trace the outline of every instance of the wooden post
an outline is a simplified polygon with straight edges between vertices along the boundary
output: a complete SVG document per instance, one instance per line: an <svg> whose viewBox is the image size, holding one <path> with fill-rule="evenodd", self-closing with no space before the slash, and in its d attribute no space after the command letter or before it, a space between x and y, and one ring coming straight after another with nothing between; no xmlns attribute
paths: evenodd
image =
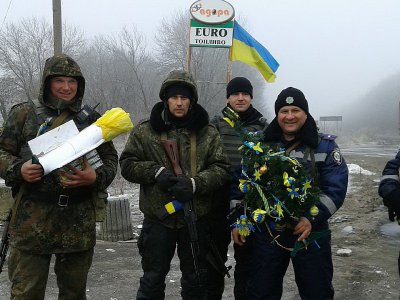
<svg viewBox="0 0 400 300"><path fill-rule="evenodd" d="M53 0L53 29L54 49L54 55L61 54L62 52L62 25L61 0Z"/></svg>
<svg viewBox="0 0 400 300"><path fill-rule="evenodd" d="M100 222L97 231L97 238L101 240L112 241L123 241L133 239L133 233L131 221L131 213L129 200L125 198L109 197L108 200L106 215L104 222Z"/></svg>

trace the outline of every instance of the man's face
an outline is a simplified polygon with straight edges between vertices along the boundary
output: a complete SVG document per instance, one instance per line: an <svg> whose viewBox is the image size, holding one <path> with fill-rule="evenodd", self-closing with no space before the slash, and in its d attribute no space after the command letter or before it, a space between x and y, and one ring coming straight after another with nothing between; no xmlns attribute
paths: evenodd
<svg viewBox="0 0 400 300"><path fill-rule="evenodd" d="M181 95L175 95L170 97L167 101L169 110L172 115L177 118L181 118L187 115L188 111L190 107L190 100L188 97Z"/></svg>
<svg viewBox="0 0 400 300"><path fill-rule="evenodd" d="M50 79L50 91L51 95L57 99L67 102L68 102L74 99L77 93L78 83L78 82L75 78L71 77L63 76L57 76Z"/></svg>
<svg viewBox="0 0 400 300"><path fill-rule="evenodd" d="M232 94L231 94L227 100L227 103L237 112L246 112L249 107L251 103L251 97L248 93L242 92L237 92Z"/></svg>
<svg viewBox="0 0 400 300"><path fill-rule="evenodd" d="M296 106L284 106L278 111L277 120L280 127L281 128L285 138L289 140L293 139L295 134L300 131L307 119L307 115L304 110Z"/></svg>

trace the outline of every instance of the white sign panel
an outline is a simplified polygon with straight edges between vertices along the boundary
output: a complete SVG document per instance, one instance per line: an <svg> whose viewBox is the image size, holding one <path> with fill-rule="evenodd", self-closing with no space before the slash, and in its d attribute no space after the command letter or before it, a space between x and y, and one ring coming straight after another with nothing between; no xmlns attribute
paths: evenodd
<svg viewBox="0 0 400 300"><path fill-rule="evenodd" d="M225 1L221 0L200 0L193 3L190 8L190 12L193 18L198 21L207 24L219 24L227 22L233 19L235 13L233 6L229 3Z"/></svg>
<svg viewBox="0 0 400 300"><path fill-rule="evenodd" d="M208 25L199 22L195 20L191 20L190 35L190 46L195 47L210 47L227 48L232 46L233 28L233 21L229 21L228 23L216 25Z"/></svg>

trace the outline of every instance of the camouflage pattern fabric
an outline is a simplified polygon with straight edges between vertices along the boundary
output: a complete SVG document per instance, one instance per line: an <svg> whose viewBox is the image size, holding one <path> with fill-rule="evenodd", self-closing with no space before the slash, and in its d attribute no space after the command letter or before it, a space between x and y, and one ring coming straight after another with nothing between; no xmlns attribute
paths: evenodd
<svg viewBox="0 0 400 300"><path fill-rule="evenodd" d="M11 299L16 300L39 299L45 299L45 292L51 255L37 255L29 253L12 248L8 261L9 278L13 282L11 294ZM92 263L93 249L85 251L73 253L61 254L56 254L55 264L54 269L57 276L59 291L59 300L86 300L86 285L88 272Z"/></svg>
<svg viewBox="0 0 400 300"><path fill-rule="evenodd" d="M159 96L162 101L167 100L165 94L167 87L177 84L181 84L188 87L192 90L193 94L193 103L197 103L198 99L198 95L196 82L195 81L191 74L185 71L177 70L170 72L166 79L163 82L160 89Z"/></svg>
<svg viewBox="0 0 400 300"><path fill-rule="evenodd" d="M38 254L65 253L83 251L92 248L95 244L95 211L92 194L97 192L105 190L115 177L116 173L118 160L117 153L112 143L108 142L99 146L97 150L104 164L96 170L97 179L93 186L64 189L58 182L58 177L55 171L43 177L40 182L31 184L25 183L26 190L17 209L12 209L16 214L15 221L11 226L11 245L17 249ZM39 126L38 118L32 103L21 103L12 108L4 125L4 129L0 137L0 175L5 181L6 185L12 187L14 197L23 182L20 171L22 164L31 158L31 153L26 142L35 137ZM81 107L85 85L85 81L76 62L65 55L57 55L47 60L45 66L38 100L48 108L47 115L53 117L61 113L59 101L48 96L48 81L53 76L72 76L78 80L78 89L76 98L69 104L70 115L64 122L72 119ZM70 199L66 207L59 206L58 202L60 194L70 195Z"/></svg>
<svg viewBox="0 0 400 300"><path fill-rule="evenodd" d="M149 122L143 122L132 131L125 148L120 157L121 173L128 181L141 184L139 203L140 210L149 218L161 222L165 225L172 228L184 226L183 218L179 213L171 215L164 220L160 220L157 213L164 205L172 200L172 194L162 191L155 183L155 173L160 165L165 166L172 170L172 167L166 155L161 142L159 134L152 129ZM196 191L194 199L194 203L198 218L204 216L210 212L212 201L212 195L215 190L219 188L230 178L228 174L229 168L229 164L224 153L218 131L212 126L205 126L197 135L197 157L196 166L197 174L194 178L196 185ZM178 143L181 167L185 175L191 177L190 172L190 132L185 128L168 131L168 139L176 139Z"/></svg>

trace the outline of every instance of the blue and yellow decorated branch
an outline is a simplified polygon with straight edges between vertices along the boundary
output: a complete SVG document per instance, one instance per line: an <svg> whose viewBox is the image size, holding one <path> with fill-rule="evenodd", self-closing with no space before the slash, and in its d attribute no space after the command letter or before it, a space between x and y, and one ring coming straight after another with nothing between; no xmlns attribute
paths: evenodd
<svg viewBox="0 0 400 300"><path fill-rule="evenodd" d="M263 133L257 132L249 132L244 128L239 120L237 113L228 107L223 112L226 120L235 130L240 136L242 140L242 146L238 148L242 156L241 171L238 188L244 193L244 201L249 211L253 212L253 216L249 216L245 221L243 216L240 222L240 231L250 233L252 229L246 230L242 228L246 224L267 222L269 224L272 222L274 226L283 226L293 228L297 223L299 218L309 213L313 216L318 215L318 209L315 204L319 201L321 191L310 172L297 160L289 155L277 145L265 143Z"/></svg>

